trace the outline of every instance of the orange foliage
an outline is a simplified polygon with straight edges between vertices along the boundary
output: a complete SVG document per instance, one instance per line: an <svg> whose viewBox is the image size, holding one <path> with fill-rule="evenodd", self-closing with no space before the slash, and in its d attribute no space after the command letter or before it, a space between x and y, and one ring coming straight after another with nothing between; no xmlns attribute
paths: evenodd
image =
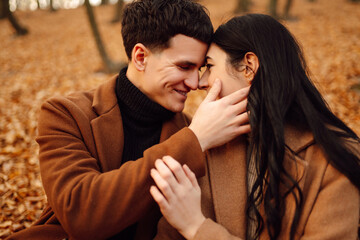
<svg viewBox="0 0 360 240"><path fill-rule="evenodd" d="M101 62L87 20L84 7L72 10L59 10L55 14L47 11L23 12L15 12L20 21L29 28L30 34L24 37L15 37L9 23L4 20L0 20L0 79L1 83L0 96L0 239L6 237L12 232L28 227L38 218L46 202L40 178L37 153L38 148L35 142L37 117L40 105L45 99L56 94L63 95L73 91L93 88L107 79L109 75L101 73ZM290 14L298 20L292 21L283 21L302 45L313 79L334 112L358 134L360 134L360 95L359 91L360 79L360 6L345 0L318 0L311 4L308 0L299 0L295 2ZM110 56L117 61L126 60L121 38L119 24L113 25L109 23L113 13L113 6L96 7L96 12L103 38ZM215 27L230 18L235 7L235 1L202 0L208 8ZM192 114L204 96L203 92L193 92L190 97L185 110ZM266 6L263 0L252 0L251 11L266 13ZM279 6L285 2L280 1Z"/></svg>

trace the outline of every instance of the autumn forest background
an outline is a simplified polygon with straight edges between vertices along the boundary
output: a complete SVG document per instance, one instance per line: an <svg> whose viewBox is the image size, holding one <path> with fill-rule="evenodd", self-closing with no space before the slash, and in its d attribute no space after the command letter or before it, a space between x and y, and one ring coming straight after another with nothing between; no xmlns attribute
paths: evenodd
<svg viewBox="0 0 360 240"><path fill-rule="evenodd" d="M38 147L35 141L37 130L37 117L41 102L54 95L65 95L74 91L91 89L105 81L127 62L121 39L121 26L118 13L126 2L114 0L77 0L0 0L0 159L0 240L14 232L29 227L39 216L46 202L39 173L38 154ZM215 28L233 16L250 12L271 14L277 17L295 36L302 46L313 80L334 112L339 117L360 136L360 2L356 0L200 0L208 9ZM192 115L205 95L205 92L197 91L190 94L185 110Z"/></svg>

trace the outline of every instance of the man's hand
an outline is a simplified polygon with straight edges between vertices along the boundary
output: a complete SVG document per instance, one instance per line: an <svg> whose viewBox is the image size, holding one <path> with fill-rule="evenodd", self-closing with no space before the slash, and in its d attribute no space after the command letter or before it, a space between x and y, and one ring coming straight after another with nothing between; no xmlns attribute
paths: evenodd
<svg viewBox="0 0 360 240"><path fill-rule="evenodd" d="M248 115L246 111L247 100L247 96L249 92L249 87L241 89L229 95L217 100L217 98L221 90L221 81L217 78L207 96L200 105L195 114L189 127L197 137L203 151L222 145L242 134L250 133L250 127Z"/></svg>

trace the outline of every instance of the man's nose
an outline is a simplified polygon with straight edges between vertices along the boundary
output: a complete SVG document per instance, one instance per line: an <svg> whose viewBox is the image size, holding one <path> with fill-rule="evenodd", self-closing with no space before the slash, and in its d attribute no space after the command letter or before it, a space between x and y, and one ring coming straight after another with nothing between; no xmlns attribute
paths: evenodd
<svg viewBox="0 0 360 240"><path fill-rule="evenodd" d="M199 81L198 88L201 90L207 90L209 88L208 77L208 73L206 70L201 77Z"/></svg>
<svg viewBox="0 0 360 240"><path fill-rule="evenodd" d="M199 77L199 75L198 71L193 71L195 72L192 72L190 76L184 81L186 86L190 88L192 90L196 90L198 87Z"/></svg>

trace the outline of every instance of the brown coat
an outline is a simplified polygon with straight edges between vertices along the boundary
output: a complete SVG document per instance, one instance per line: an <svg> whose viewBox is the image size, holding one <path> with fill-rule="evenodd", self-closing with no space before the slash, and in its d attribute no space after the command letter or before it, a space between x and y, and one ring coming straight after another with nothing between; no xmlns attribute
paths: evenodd
<svg viewBox="0 0 360 240"><path fill-rule="evenodd" d="M115 235L133 223L138 222L137 239L151 239L156 230L157 221L160 217L158 209L149 192L150 185L154 184L150 176L150 169L154 167L154 161L166 155L172 155L182 163L191 166L199 176L204 175L205 158L197 139L191 130L185 127L188 122L183 114L176 114L172 120L163 124L160 140L161 143L146 150L142 159L127 162L120 167L123 147L123 133L121 116L115 93L116 76L93 91L73 94L68 97L55 97L43 104L38 124L39 132L37 140L40 146L40 165L43 184L48 200L49 206L45 210L38 222L33 226L9 237L9 239L61 239L65 238L74 239L105 239Z"/></svg>
<svg viewBox="0 0 360 240"><path fill-rule="evenodd" d="M285 167L298 181L304 197L304 203L296 233L295 239L308 240L356 240L359 218L360 202L359 191L347 178L328 163L319 147L315 144L312 134L288 127L285 132L286 152L284 163ZM211 150L208 154L206 175L198 180L202 190L202 211L207 218L198 231L194 239L199 240L225 240L246 239L246 228L247 224L246 211L247 192L246 169L246 142L244 137L240 137L220 148ZM281 236L277 239L289 239L290 226L295 212L295 202L292 196L287 196L286 201L286 211L283 222ZM174 230L163 217L159 222L157 239L183 239L181 235ZM260 236L260 240L269 239L266 228ZM356 153L360 153L359 143L352 144Z"/></svg>

